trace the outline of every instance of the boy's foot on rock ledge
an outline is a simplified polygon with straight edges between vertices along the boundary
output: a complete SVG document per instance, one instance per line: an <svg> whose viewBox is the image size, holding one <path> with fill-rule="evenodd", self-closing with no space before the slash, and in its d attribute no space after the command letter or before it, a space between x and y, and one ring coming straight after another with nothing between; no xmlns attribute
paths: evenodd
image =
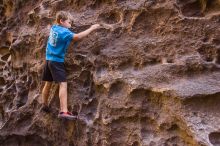
<svg viewBox="0 0 220 146"><path fill-rule="evenodd" d="M58 114L58 118L62 119L75 120L77 119L77 116L72 115L72 113L68 112L61 112Z"/></svg>

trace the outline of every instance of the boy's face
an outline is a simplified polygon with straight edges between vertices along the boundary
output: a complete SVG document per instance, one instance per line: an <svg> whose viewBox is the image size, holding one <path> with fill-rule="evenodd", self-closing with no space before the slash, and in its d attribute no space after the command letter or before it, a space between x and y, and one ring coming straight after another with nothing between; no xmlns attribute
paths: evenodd
<svg viewBox="0 0 220 146"><path fill-rule="evenodd" d="M71 26L71 21L68 19L64 21L60 20L60 24L65 27L68 28L72 27Z"/></svg>

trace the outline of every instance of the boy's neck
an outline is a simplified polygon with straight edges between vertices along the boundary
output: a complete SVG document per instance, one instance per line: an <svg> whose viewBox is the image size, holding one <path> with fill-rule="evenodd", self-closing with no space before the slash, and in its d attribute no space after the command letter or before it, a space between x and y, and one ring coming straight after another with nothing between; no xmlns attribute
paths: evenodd
<svg viewBox="0 0 220 146"><path fill-rule="evenodd" d="M56 23L54 24L60 26L64 27L62 24Z"/></svg>

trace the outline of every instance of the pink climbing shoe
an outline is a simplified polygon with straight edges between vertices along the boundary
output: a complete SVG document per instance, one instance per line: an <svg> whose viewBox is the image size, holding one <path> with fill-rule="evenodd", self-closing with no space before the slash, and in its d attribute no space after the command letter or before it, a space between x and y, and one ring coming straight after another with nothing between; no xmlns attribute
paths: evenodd
<svg viewBox="0 0 220 146"><path fill-rule="evenodd" d="M77 116L74 115L70 112L61 112L58 114L58 118L62 119L75 120L77 119Z"/></svg>

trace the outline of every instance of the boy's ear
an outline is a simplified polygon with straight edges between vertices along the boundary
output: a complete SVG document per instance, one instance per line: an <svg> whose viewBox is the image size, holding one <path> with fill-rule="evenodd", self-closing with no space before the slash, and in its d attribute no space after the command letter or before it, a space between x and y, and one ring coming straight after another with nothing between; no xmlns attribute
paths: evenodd
<svg viewBox="0 0 220 146"><path fill-rule="evenodd" d="M63 24L63 20L61 18L59 21L60 24Z"/></svg>
<svg viewBox="0 0 220 146"><path fill-rule="evenodd" d="M62 20L60 18L59 23L60 24L62 24Z"/></svg>

